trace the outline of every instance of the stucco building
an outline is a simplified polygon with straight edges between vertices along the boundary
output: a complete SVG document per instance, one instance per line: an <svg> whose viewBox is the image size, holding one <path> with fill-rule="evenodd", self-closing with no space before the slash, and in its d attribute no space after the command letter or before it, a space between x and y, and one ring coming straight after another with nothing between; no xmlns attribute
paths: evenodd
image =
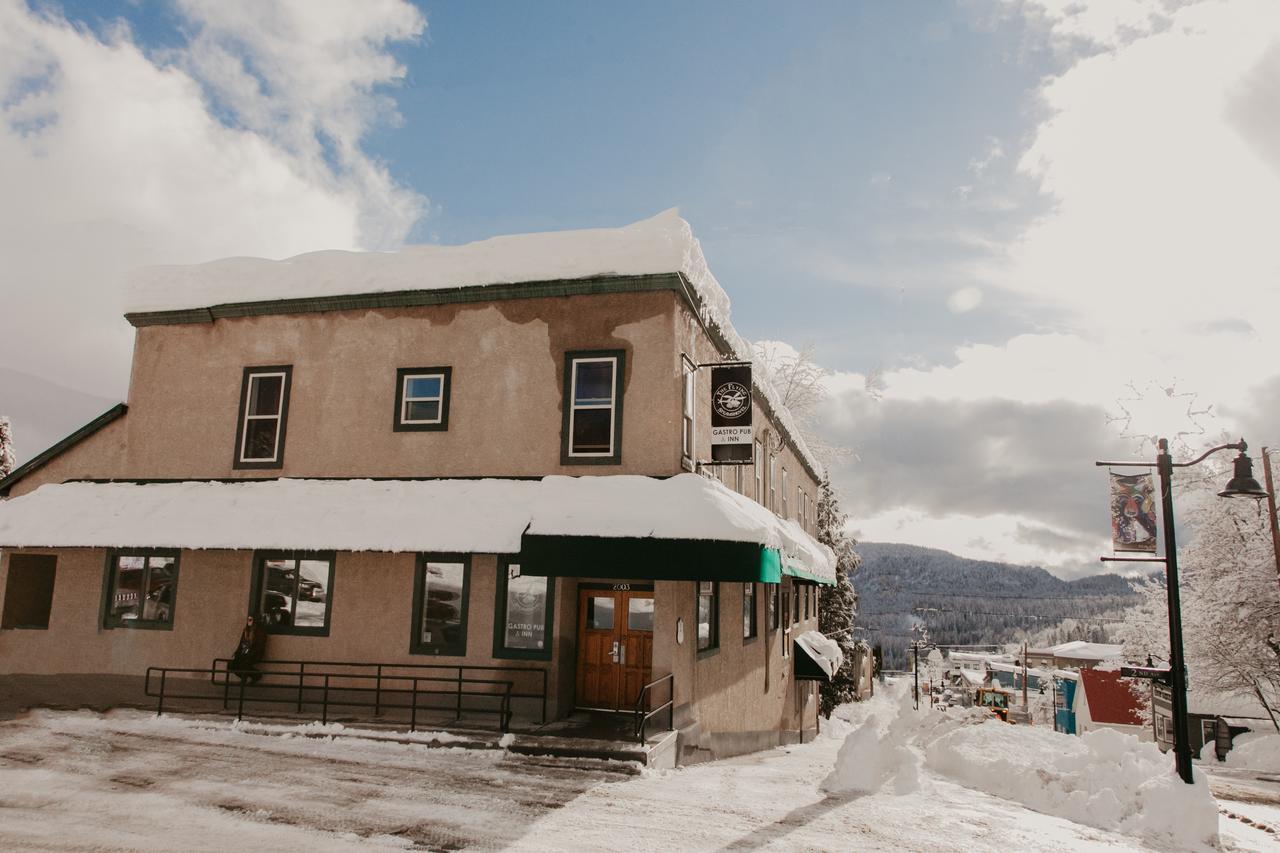
<svg viewBox="0 0 1280 853"><path fill-rule="evenodd" d="M526 710L559 719L580 708L630 710L646 685L669 675L644 701L672 703L680 762L732 754L805 737L816 728L816 688L793 677L792 637L817 627L817 585L835 580L830 552L814 540L819 469L788 414L757 373L750 395L750 464L712 464L710 364L750 360L750 351L728 322L727 302L682 219L668 214L627 228L501 238L461 247L416 247L394 254L318 253L284 261L242 259L151 271L135 290L135 345L127 401L0 481L0 673L142 675L148 666L206 668L229 652L248 612L270 624L269 659L292 661L462 665L530 675L517 683Z"/></svg>

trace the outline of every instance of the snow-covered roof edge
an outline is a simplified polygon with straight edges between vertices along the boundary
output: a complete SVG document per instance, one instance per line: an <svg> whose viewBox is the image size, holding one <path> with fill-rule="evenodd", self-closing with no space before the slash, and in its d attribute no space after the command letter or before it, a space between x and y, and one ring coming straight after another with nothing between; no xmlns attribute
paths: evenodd
<svg viewBox="0 0 1280 853"><path fill-rule="evenodd" d="M632 475L568 477L552 476L537 480L300 480L190 481L146 484L76 482L44 485L28 494L0 502L0 545L7 547L131 547L244 550L285 548L345 551L519 553L524 534L746 542L779 550L784 562L834 583L834 554L794 524L713 480L692 473L663 479Z"/></svg>
<svg viewBox="0 0 1280 853"><path fill-rule="evenodd" d="M753 361L753 347L732 327L730 298L711 271L689 223L673 208L621 228L601 228L500 236L457 246L411 245L395 252L316 251L281 260L239 257L192 265L153 266L135 272L129 285L129 315L202 309L218 305L409 291L438 290L601 277L679 273L689 283L699 318L730 359ZM756 369L753 377L764 403L813 475L820 479L825 469L806 443L794 419L768 376Z"/></svg>

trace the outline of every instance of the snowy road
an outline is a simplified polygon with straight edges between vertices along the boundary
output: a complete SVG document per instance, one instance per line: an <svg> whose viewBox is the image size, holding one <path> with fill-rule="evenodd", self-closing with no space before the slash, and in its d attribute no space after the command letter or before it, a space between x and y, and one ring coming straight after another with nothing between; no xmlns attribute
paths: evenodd
<svg viewBox="0 0 1280 853"><path fill-rule="evenodd" d="M318 739L299 735L313 728L263 727L253 734L223 720L199 721L125 711L109 714L38 712L0 725L0 848L10 850L223 850L234 848L318 851L383 848L557 851L570 850L892 850L896 851L1051 850L1139 850L1139 841L1027 810L1016 804L928 776L918 794L826 797L817 786L833 765L841 741L834 739L681 770L633 777L591 762L574 764L506 755L502 752L436 748L347 737Z"/></svg>

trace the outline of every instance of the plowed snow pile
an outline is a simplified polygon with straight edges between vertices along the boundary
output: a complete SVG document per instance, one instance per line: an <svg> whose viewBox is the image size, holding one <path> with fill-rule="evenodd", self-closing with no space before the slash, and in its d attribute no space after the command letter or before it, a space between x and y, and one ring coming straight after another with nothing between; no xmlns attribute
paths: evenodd
<svg viewBox="0 0 1280 853"><path fill-rule="evenodd" d="M916 712L908 695L887 727L878 713L870 716L849 735L838 756L836 766L822 787L830 793L872 793L892 780L891 790L900 795L918 789L921 768L970 788L1015 801L1037 811L1103 829L1138 836L1158 845L1192 849L1217 848L1218 809L1203 776L1197 772L1195 785L1185 785L1174 772L1172 755L1161 754L1154 744L1111 730L1098 730L1081 737L1057 733L1045 727L1007 725L976 709Z"/></svg>
<svg viewBox="0 0 1280 853"><path fill-rule="evenodd" d="M1248 732L1234 738L1232 750L1227 754L1225 763L1228 767L1270 772L1280 772L1280 735L1266 732Z"/></svg>

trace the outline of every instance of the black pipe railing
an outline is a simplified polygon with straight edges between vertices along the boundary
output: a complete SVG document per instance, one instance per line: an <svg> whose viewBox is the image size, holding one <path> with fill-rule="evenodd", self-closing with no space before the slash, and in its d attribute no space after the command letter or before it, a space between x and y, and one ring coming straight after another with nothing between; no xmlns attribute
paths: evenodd
<svg viewBox="0 0 1280 853"><path fill-rule="evenodd" d="M647 742L647 725L651 719L664 711L668 711L668 725L666 731L674 729L674 674L668 674L658 678L644 686L641 690L634 709L635 719L635 735L641 745ZM664 683L668 685L668 700L652 709L648 707L652 700L651 692Z"/></svg>
<svg viewBox="0 0 1280 853"><path fill-rule="evenodd" d="M415 731L419 711L453 711L459 720L464 713L497 715L500 731L508 732L512 716L513 682L508 679L469 678L462 675L404 675L384 672L366 673L320 670L318 662L307 662L312 668L301 667L293 672L260 670L243 678L218 667L199 668L148 667L143 690L147 696L157 698L157 714L163 714L166 700L178 699L219 700L216 693L174 692L168 676L196 675L208 677L215 686L221 683L223 708L228 708L234 688L237 719L243 719L245 702L294 705L299 714L305 704L320 707L322 723L327 723L330 707L388 709L409 711L411 731ZM448 704L433 704L433 697L448 697ZM436 684L449 684L451 690L429 689ZM156 674L159 682L153 691L153 678ZM468 706L463 700L478 702ZM441 669L459 669L442 665Z"/></svg>
<svg viewBox="0 0 1280 853"><path fill-rule="evenodd" d="M383 685L388 679L401 678L403 673L429 673L452 672L454 681L460 685L466 683L467 675L513 680L512 700L537 700L540 705L540 723L547 723L548 670L544 667L419 663L392 663L271 659L258 662L259 672L286 674L301 678L297 685L296 712L301 712L303 690L306 680L325 670L342 670L372 677L374 684L374 714L381 714ZM215 658L211 682L230 671L231 659ZM457 711L462 709L462 690L459 686L455 703ZM224 708L229 694L229 685L224 683Z"/></svg>

